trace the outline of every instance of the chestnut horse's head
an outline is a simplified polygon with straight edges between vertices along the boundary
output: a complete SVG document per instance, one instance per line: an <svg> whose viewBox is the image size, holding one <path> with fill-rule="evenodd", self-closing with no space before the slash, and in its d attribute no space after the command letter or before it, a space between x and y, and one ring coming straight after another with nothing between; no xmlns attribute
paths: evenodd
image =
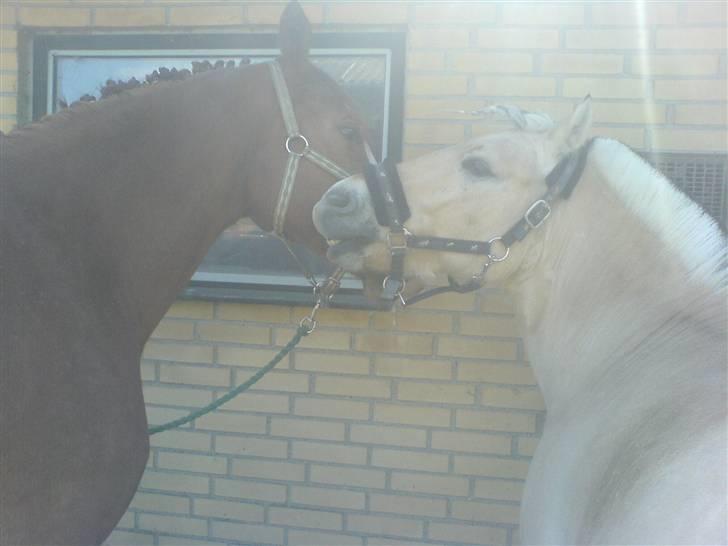
<svg viewBox="0 0 728 546"><path fill-rule="evenodd" d="M272 79L267 100L277 103L270 118L256 137L262 154L251 158L254 174L248 182L248 193L251 218L264 229L274 231L295 242L302 242L320 251L325 248L325 243L315 230L311 216L312 207L332 184L351 173L360 171L365 155L366 126L349 99L335 81L312 64L308 57L311 34L310 25L300 5L293 0L281 15L279 37L281 55L277 61L282 76L276 89L272 70L267 76ZM280 96L290 95L291 111L286 122L281 102L289 102ZM285 179L294 180L288 190L289 200L281 195ZM322 157L333 164L333 168L323 167L317 157ZM295 119L296 131L291 125L290 119ZM301 137L292 137L297 132Z"/></svg>

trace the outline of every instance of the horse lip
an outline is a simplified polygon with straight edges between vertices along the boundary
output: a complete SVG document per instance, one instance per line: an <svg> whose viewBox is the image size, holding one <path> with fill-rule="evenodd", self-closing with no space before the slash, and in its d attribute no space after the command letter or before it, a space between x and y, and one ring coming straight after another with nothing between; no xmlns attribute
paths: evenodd
<svg viewBox="0 0 728 546"><path fill-rule="evenodd" d="M342 255L359 253L362 249L373 242L370 238L355 238L338 241L329 241L330 245L326 255L328 259L334 261Z"/></svg>

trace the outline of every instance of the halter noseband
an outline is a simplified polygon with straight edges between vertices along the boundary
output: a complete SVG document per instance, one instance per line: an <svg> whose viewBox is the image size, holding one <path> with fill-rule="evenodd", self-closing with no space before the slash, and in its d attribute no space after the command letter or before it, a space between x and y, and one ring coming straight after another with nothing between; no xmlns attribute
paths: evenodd
<svg viewBox="0 0 728 546"><path fill-rule="evenodd" d="M378 223L389 228L388 241L392 262L389 275L384 279L381 298L392 301L397 298L404 307L438 294L448 292L470 292L482 287L487 270L492 264L506 260L514 243L523 240L530 231L541 226L551 214L552 204L558 198L568 199L581 177L594 139L590 139L585 145L562 158L546 177L547 191L531 204L521 218L501 236L485 241L467 240L438 237L426 237L414 235L403 226L411 214L402 185L395 166L386 160L379 164L370 163L365 170L365 178L371 197ZM485 256L486 262L481 271L463 285L457 283L450 277L448 286L427 290L406 301L402 294L405 286L404 273L404 261L406 253L409 248L416 249L461 253Z"/></svg>

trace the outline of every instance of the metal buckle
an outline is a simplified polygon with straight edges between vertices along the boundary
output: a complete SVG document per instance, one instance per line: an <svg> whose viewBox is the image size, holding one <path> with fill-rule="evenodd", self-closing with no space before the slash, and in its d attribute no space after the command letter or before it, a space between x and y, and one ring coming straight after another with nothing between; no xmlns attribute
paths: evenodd
<svg viewBox="0 0 728 546"><path fill-rule="evenodd" d="M286 150L291 154L295 155L299 157L303 157L308 151L310 146L308 141L304 135L298 134L287 137L285 144ZM303 150L299 152L294 149L294 141L298 141L302 142Z"/></svg>
<svg viewBox="0 0 728 546"><path fill-rule="evenodd" d="M395 250L402 250L408 248L408 237L410 234L406 229L401 232L393 232L389 231L387 234L387 243L390 249Z"/></svg>
<svg viewBox="0 0 728 546"><path fill-rule="evenodd" d="M548 202L542 199L533 203L526 212L524 216L524 219L529 226L533 229L540 227L551 214L551 208Z"/></svg>

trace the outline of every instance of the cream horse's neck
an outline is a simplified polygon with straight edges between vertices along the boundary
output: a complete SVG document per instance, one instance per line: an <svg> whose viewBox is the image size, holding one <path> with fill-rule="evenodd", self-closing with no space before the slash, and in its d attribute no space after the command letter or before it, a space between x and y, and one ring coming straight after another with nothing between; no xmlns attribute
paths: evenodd
<svg viewBox="0 0 728 546"><path fill-rule="evenodd" d="M725 257L725 240L711 220L626 147L614 141L600 140L595 143L583 176L570 200L557 204L543 231L532 234L533 240L528 243L530 256L540 256L536 263L517 277L513 285L527 331L527 348L549 411L556 410L611 372L639 366L644 373L653 373L667 354L686 351L685 359L699 352L715 335L725 337L725 270L718 272Z"/></svg>

